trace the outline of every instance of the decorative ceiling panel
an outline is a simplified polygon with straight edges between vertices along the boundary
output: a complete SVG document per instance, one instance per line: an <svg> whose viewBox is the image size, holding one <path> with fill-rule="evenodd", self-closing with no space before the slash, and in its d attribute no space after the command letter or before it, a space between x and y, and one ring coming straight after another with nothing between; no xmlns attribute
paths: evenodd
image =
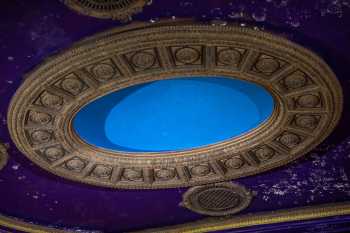
<svg viewBox="0 0 350 233"><path fill-rule="evenodd" d="M8 113L9 130L18 148L34 162L45 169L57 175L77 181L102 186L122 188L165 188L198 185L226 180L259 173L285 164L303 155L312 149L328 136L338 122L342 109L342 91L334 74L322 60L310 51L282 38L265 32L228 25L222 26L195 24L190 21L171 21L157 24L137 24L114 30L87 39L69 50L51 59L29 74L13 98ZM77 135L72 126L72 121L76 113L83 107L95 99L114 91L138 84L182 76L226 76L256 83L266 88L275 99L275 109L269 120L250 132L228 140L196 149L170 152L134 153L102 149L86 143Z"/></svg>
<svg viewBox="0 0 350 233"><path fill-rule="evenodd" d="M9 121L6 116L11 99L25 79L26 75L42 64L50 61L45 59L61 54L74 43L97 33L120 26L118 21L85 16L77 14L60 1L34 0L3 0L1 9L0 64L1 75L0 84L0 141L6 145L9 160L0 172L0 229L12 232L22 231L27 232L43 231L54 232L66 231L77 232L97 232L116 233L158 228L162 231L162 227L193 222L200 220L213 225L200 225L202 231L223 228L218 218L207 218L178 205L189 188L180 188L149 190L128 190L112 189L72 182L46 171L28 159L17 147L10 137L7 126ZM324 141L299 159L280 167L252 176L238 178L234 181L244 186L255 194L248 208L235 216L228 217L224 225L229 228L244 227L232 231L245 232L271 231L273 227L276 232L293 232L292 228L300 232L308 231L315 232L330 230L350 231L348 224L341 227L341 221L348 223L350 193L349 175L350 167L350 136L349 132L350 104L349 67L350 39L350 5L348 0L335 1L331 0L290 1L259 1L249 0L221 1L191 0L185 1L173 0L159 1L154 0L152 5L145 7L144 11L132 16L135 20L154 23L165 17L171 19L190 17L198 22L205 21L216 26L230 24L244 28L248 27L278 35L311 50L324 60L330 66L340 82L344 97L343 112L338 125ZM251 217L240 225L234 220L247 217L260 215L259 219L271 224L265 225L260 221L253 222ZM304 219L319 218L310 222L315 227L301 228ZM301 208L305 211L300 215L292 215ZM294 222L279 223L288 219ZM191 230L194 225L186 225ZM276 215L269 215L273 211ZM333 224L336 220L340 224Z"/></svg>
<svg viewBox="0 0 350 233"><path fill-rule="evenodd" d="M148 0L106 0L102 1L96 0L65 0L64 2L67 6L81 14L88 15L93 17L102 18L110 18L119 20L124 21L128 21L132 19L132 15L142 12L144 6L148 3L152 2Z"/></svg>

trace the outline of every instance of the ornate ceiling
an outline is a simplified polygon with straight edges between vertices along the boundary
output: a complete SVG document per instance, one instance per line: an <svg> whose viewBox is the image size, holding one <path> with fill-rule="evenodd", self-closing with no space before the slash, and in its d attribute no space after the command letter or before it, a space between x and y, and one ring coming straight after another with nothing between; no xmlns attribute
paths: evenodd
<svg viewBox="0 0 350 233"><path fill-rule="evenodd" d="M102 18L111 18L117 20L123 21L127 21L131 20L134 14L142 12L143 8L146 4L151 4L152 1L146 0L109 0L105 1L93 0L65 0L64 3L69 7L81 14L88 15L93 17Z"/></svg>
<svg viewBox="0 0 350 233"><path fill-rule="evenodd" d="M284 229L288 222L297 232L309 230L316 233L319 225L327 232L333 229L349 229L346 224L350 209L350 185L348 181L350 140L347 121L350 109L349 104L350 26L350 1L299 1L290 0L242 1L137 1L79 1L9 0L2 3L1 43L0 116L0 231L51 232L130 232L147 230L151 232L193 232L194 228L201 232L229 230L240 233L240 228L253 232L265 231L268 224L276 224L268 232ZM273 96L277 104L271 118L254 130L244 136L198 149L179 152L132 154L95 148L82 142L72 130L71 121L77 111L91 101L110 92L141 83L170 78L178 75L225 76L254 82L266 88ZM228 219L208 218L216 213L231 214Z"/></svg>

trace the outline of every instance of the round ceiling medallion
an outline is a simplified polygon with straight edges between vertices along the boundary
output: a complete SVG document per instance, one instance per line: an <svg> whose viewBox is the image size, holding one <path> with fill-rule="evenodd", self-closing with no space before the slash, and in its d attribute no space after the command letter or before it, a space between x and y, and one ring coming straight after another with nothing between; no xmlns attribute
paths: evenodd
<svg viewBox="0 0 350 233"><path fill-rule="evenodd" d="M331 133L340 118L342 107L342 91L336 77L324 61L313 53L283 38L264 32L229 25L225 26L202 25L187 21L172 21L155 24L136 24L106 32L84 40L72 48L52 58L30 73L16 93L11 102L8 113L8 126L12 137L17 146L24 154L41 167L55 174L73 180L96 185L118 188L163 188L199 185L222 181L259 173L285 164L305 154L317 145ZM151 152L129 152L105 149L85 143L76 133L73 126L73 119L81 109L97 99L128 87L159 80L193 77L226 77L258 84L267 90L274 100L274 109L270 118L246 134L202 147L179 151ZM94 119L88 124L95 125Z"/></svg>
<svg viewBox="0 0 350 233"><path fill-rule="evenodd" d="M5 145L0 142L0 170L4 168L7 163L8 159L7 149Z"/></svg>
<svg viewBox="0 0 350 233"><path fill-rule="evenodd" d="M143 7L151 1L147 0L64 0L64 3L72 9L82 14L87 15L98 18L110 18L119 20L123 21L127 21L131 19L131 16L142 11Z"/></svg>
<svg viewBox="0 0 350 233"><path fill-rule="evenodd" d="M223 216L237 213L243 210L248 207L251 202L252 198L252 193L246 189L242 186L234 183L218 183L213 185L201 186L194 187L188 190L183 196L183 201L181 204L181 206L185 207L197 213L205 215L214 216Z"/></svg>

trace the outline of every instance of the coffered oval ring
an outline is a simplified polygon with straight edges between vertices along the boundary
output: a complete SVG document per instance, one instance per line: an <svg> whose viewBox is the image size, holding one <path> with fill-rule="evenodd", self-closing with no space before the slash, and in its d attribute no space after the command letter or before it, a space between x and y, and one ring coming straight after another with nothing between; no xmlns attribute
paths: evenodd
<svg viewBox="0 0 350 233"><path fill-rule="evenodd" d="M59 176L94 185L118 188L167 188L199 185L227 180L259 173L285 164L305 154L317 145L331 133L340 118L342 107L342 97L341 88L334 74L323 60L310 51L283 38L263 32L231 25L223 26L202 25L187 21L176 22L172 21L155 24L137 24L109 31L84 40L72 48L54 57L40 66L31 73L17 91L11 102L8 114L9 128L12 137L17 146L24 154L41 167ZM98 148L87 144L77 136L72 127L72 119L81 108L96 99L118 90L131 86L156 80L195 76L218 76L249 81L263 86L275 99L275 109L269 120L244 135L211 145L184 151L148 153L114 151Z"/></svg>

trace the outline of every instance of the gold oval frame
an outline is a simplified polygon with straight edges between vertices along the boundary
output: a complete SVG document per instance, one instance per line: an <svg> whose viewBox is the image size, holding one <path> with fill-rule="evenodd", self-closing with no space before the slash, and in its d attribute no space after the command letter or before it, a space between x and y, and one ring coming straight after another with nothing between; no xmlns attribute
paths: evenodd
<svg viewBox="0 0 350 233"><path fill-rule="evenodd" d="M78 43L72 48L50 59L29 74L12 99L8 112L8 126L12 138L20 150L34 162L43 168L59 176L85 183L113 188L148 189L179 187L213 183L259 173L285 164L300 157L312 149L331 133L340 118L342 109L342 93L341 88L334 74L323 60L308 50L283 38L264 32L232 25L220 26L202 24L191 21L167 21L154 24L138 23L96 35ZM247 134L220 143L185 151L160 153L130 153L106 150L88 145L76 136L70 122L78 110L95 99L117 90L142 83L176 77L203 76L222 76L246 80L264 86L275 98L276 107L272 116L269 120Z"/></svg>

